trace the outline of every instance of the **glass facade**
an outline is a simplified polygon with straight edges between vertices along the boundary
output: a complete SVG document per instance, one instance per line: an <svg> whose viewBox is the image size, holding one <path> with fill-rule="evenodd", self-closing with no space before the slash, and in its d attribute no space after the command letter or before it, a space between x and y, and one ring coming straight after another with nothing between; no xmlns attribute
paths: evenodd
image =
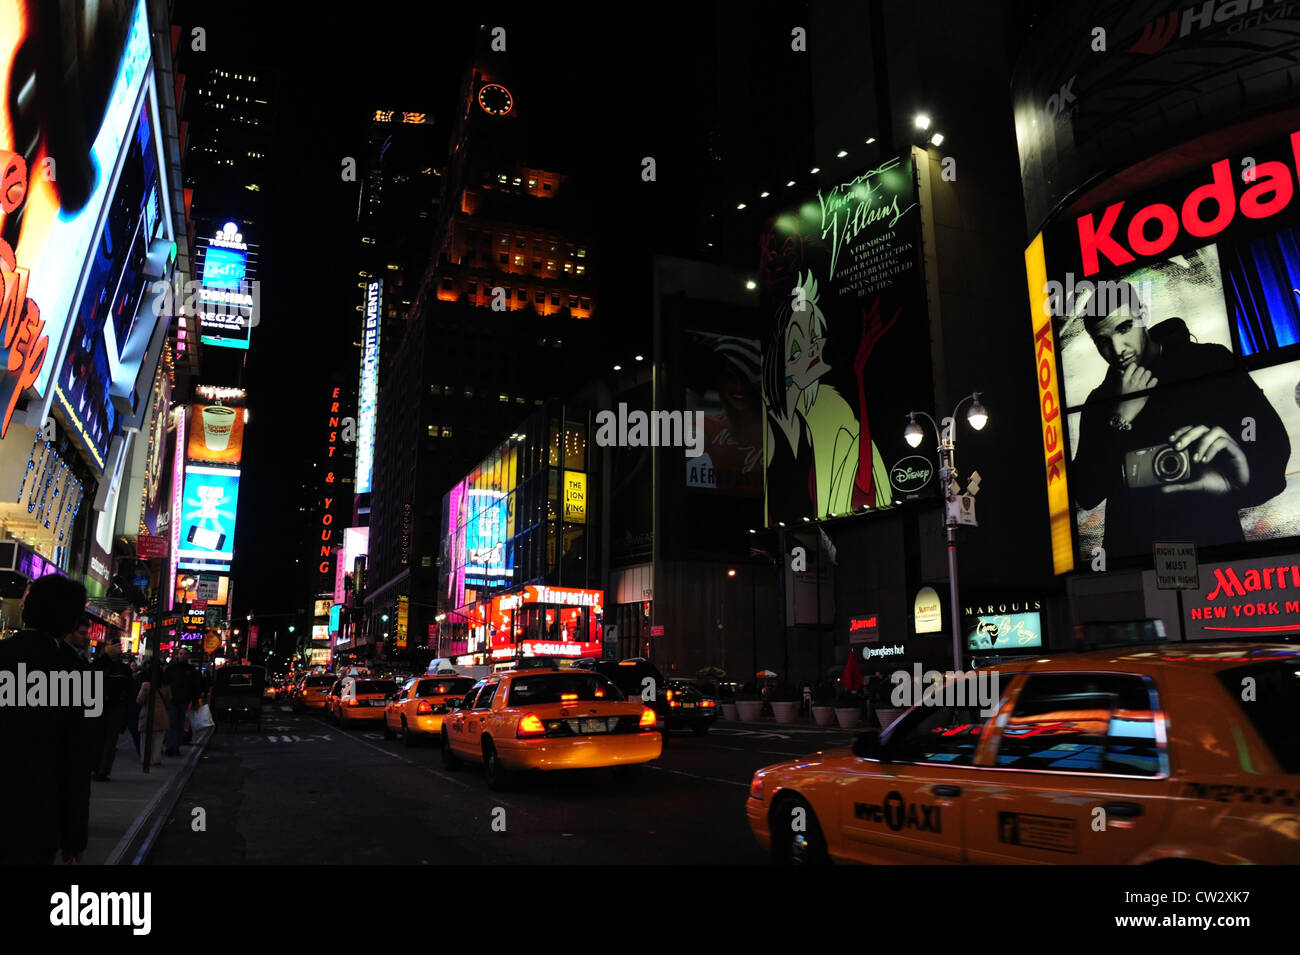
<svg viewBox="0 0 1300 955"><path fill-rule="evenodd" d="M439 593L439 654L475 656L475 664L520 654L568 656L598 655L603 619L598 535L593 532L595 475L588 470L587 446L591 436L591 414L585 406L544 405L443 497Z"/></svg>

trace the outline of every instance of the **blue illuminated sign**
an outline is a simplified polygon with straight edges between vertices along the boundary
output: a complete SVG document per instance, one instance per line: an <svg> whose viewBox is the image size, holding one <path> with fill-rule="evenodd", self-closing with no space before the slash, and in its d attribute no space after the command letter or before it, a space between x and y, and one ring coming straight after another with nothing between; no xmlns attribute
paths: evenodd
<svg viewBox="0 0 1300 955"><path fill-rule="evenodd" d="M360 379L356 461L355 493L362 494L371 492L373 469L373 454L377 405L379 363L381 286L378 281L368 283L366 294L362 365Z"/></svg>
<svg viewBox="0 0 1300 955"><path fill-rule="evenodd" d="M331 606L329 617L329 633L334 634L340 630L340 613L342 605L336 604Z"/></svg>
<svg viewBox="0 0 1300 955"><path fill-rule="evenodd" d="M181 513L180 542L177 554L182 558L227 561L233 559L233 545L240 472L235 470L195 466L190 466L186 472Z"/></svg>
<svg viewBox="0 0 1300 955"><path fill-rule="evenodd" d="M490 578L502 578L510 575L506 557L506 535L508 524L508 497L503 492L486 490L469 490L468 496L466 534L465 538L466 558L465 570L467 577Z"/></svg>
<svg viewBox="0 0 1300 955"><path fill-rule="evenodd" d="M202 283L205 287L233 290L240 290L244 283L247 266L247 252L210 246L206 249L203 264Z"/></svg>

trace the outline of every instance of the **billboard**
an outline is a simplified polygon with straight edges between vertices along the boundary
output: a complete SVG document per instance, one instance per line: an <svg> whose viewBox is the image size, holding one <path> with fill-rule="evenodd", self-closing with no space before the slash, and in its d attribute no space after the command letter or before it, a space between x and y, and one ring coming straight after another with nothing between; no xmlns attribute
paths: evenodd
<svg viewBox="0 0 1300 955"><path fill-rule="evenodd" d="M220 404L207 404L195 403L192 407L187 455L187 459L194 462L231 465L237 467L241 461L244 430L244 409Z"/></svg>
<svg viewBox="0 0 1300 955"><path fill-rule="evenodd" d="M753 497L761 496L763 487L763 423L760 375L762 356L759 340L687 329L685 335L687 346L684 369L687 412L703 412L704 448L700 457L685 459L687 487L721 491Z"/></svg>
<svg viewBox="0 0 1300 955"><path fill-rule="evenodd" d="M510 576L512 563L507 561L506 542L510 535L509 500L505 492L486 490L469 490L466 495L467 505L465 532L465 573L469 584L485 585L489 578L505 578Z"/></svg>
<svg viewBox="0 0 1300 955"><path fill-rule="evenodd" d="M1299 216L1291 203L1300 156L1299 130L1284 140L1253 145L1247 154L1220 157L1196 173L1062 220L1043 236L1046 284L1039 306L1051 312L1068 440L1068 472L1078 560L1092 564L1100 557L1150 559L1154 540L1188 540L1201 547L1286 538L1300 534L1300 359L1286 346L1295 339L1300 317L1292 301L1300 284Z"/></svg>
<svg viewBox="0 0 1300 955"><path fill-rule="evenodd" d="M0 403L6 425L21 394L46 397L59 372L85 270L96 242L102 238L101 219L116 184L119 163L144 104L151 57L149 27L144 0L103 6L94 18L82 16L79 8L53 4L23 4L0 1L0 85L11 92L0 108L0 128L4 144L16 143L20 153L2 153L7 192L3 203L5 248L13 251L15 261L4 264L5 273L21 267L26 298L39 307L39 316L24 326L24 334L0 342L6 374L0 387ZM20 166L27 174L25 196L9 189ZM48 174L45 158L57 159L57 176ZM19 91L32 89L40 94L18 98ZM11 113L11 105L22 102L22 110Z"/></svg>
<svg viewBox="0 0 1300 955"><path fill-rule="evenodd" d="M373 459L378 392L380 329L381 284L377 281L367 283L364 311L363 348L360 379L356 460L355 494L363 494L372 491Z"/></svg>
<svg viewBox="0 0 1300 955"><path fill-rule="evenodd" d="M766 524L832 517L934 495L938 467L907 445L903 437L909 409L929 407L933 401L928 315L921 268L921 228L912 156L902 156L839 184L773 218L762 238L763 308L769 320L762 361Z"/></svg>
<svg viewBox="0 0 1300 955"><path fill-rule="evenodd" d="M186 472L181 512L179 555L183 558L229 562L233 557L233 544L240 475L240 471L192 465Z"/></svg>
<svg viewBox="0 0 1300 955"><path fill-rule="evenodd" d="M201 340L204 344L243 349L249 348L251 329L256 323L258 299L256 276L256 246L247 242L238 224L227 221L212 237L201 236L196 239L196 262L201 279L197 305Z"/></svg>
<svg viewBox="0 0 1300 955"><path fill-rule="evenodd" d="M1041 616L1038 611L980 614L965 617L968 650L992 650L1005 651L1026 650L1043 646Z"/></svg>

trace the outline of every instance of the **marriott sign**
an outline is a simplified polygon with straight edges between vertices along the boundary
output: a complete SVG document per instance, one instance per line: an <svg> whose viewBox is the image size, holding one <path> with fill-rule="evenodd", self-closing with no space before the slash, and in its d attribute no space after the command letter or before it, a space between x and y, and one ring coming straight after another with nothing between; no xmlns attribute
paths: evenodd
<svg viewBox="0 0 1300 955"><path fill-rule="evenodd" d="M1184 627L1189 639L1210 639L1236 635L1257 634L1265 638L1286 633L1300 634L1300 555L1218 564L1201 564L1201 579L1206 585L1197 593L1188 592L1184 601Z"/></svg>

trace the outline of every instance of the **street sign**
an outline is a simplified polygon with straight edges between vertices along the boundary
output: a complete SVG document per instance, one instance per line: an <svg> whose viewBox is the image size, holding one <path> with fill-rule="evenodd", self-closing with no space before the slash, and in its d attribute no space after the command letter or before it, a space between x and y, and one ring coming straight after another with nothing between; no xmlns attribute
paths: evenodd
<svg viewBox="0 0 1300 955"><path fill-rule="evenodd" d="M169 542L166 538L142 534L136 538L136 548L137 556L142 559L163 558L167 556Z"/></svg>
<svg viewBox="0 0 1300 955"><path fill-rule="evenodd" d="M219 599L219 587L220 579L219 575L211 574L201 574L196 585L195 593L200 598L206 601Z"/></svg>
<svg viewBox="0 0 1300 955"><path fill-rule="evenodd" d="M1183 541L1153 542L1154 563L1157 589L1200 590L1200 582L1196 546L1193 542Z"/></svg>
<svg viewBox="0 0 1300 955"><path fill-rule="evenodd" d="M194 611L203 611L207 609L207 599L196 599L191 602L191 609Z"/></svg>
<svg viewBox="0 0 1300 955"><path fill-rule="evenodd" d="M662 637L664 634L664 625L653 625L650 629L650 635L653 637Z"/></svg>
<svg viewBox="0 0 1300 955"><path fill-rule="evenodd" d="M975 504L973 495L957 495L947 501L948 524L978 526L975 514Z"/></svg>
<svg viewBox="0 0 1300 955"><path fill-rule="evenodd" d="M221 639L219 635L209 633L204 640L204 649L206 653L211 654L221 645Z"/></svg>

